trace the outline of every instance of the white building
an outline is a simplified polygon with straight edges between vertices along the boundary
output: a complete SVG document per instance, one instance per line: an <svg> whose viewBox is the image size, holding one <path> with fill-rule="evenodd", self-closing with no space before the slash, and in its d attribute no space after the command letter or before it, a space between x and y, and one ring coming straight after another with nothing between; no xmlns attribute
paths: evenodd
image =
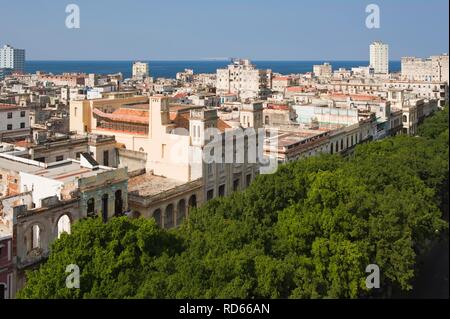
<svg viewBox="0 0 450 319"><path fill-rule="evenodd" d="M235 60L226 69L218 69L217 72L216 88L218 94L229 93L237 93L242 99L249 98L266 98L270 93L270 89L272 74L272 70L259 70L248 60Z"/></svg>
<svg viewBox="0 0 450 319"><path fill-rule="evenodd" d="M135 62L133 63L132 72L132 77L136 79L141 79L147 77L149 77L149 68L148 63L140 62Z"/></svg>
<svg viewBox="0 0 450 319"><path fill-rule="evenodd" d="M422 81L449 82L449 58L448 54L441 54L443 55L433 56L425 59L414 57L403 57L401 60L401 74L404 80Z"/></svg>
<svg viewBox="0 0 450 319"><path fill-rule="evenodd" d="M332 75L332 68L331 64L327 63L322 64L324 65L313 65L313 72L316 77L331 77Z"/></svg>
<svg viewBox="0 0 450 319"><path fill-rule="evenodd" d="M11 138L17 138L27 136L29 135L30 125L30 111L28 107L24 107L16 105L6 104L0 104L0 140Z"/></svg>
<svg viewBox="0 0 450 319"><path fill-rule="evenodd" d="M0 69L12 69L15 71L23 72L25 65L25 50L21 49L16 49L6 44L3 48L0 48Z"/></svg>
<svg viewBox="0 0 450 319"><path fill-rule="evenodd" d="M374 41L370 46L370 66L373 67L376 74L389 74L389 46L379 41Z"/></svg>

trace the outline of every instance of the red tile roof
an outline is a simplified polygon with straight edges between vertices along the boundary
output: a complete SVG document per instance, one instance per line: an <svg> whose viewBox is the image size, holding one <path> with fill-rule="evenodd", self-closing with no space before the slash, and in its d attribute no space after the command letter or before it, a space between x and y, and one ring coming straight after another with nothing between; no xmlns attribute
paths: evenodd
<svg viewBox="0 0 450 319"><path fill-rule="evenodd" d="M112 113L105 113L97 109L93 109L93 113L101 117L106 118L113 121L121 122L134 123L145 124L149 124L149 112L144 110L127 109L121 108Z"/></svg>

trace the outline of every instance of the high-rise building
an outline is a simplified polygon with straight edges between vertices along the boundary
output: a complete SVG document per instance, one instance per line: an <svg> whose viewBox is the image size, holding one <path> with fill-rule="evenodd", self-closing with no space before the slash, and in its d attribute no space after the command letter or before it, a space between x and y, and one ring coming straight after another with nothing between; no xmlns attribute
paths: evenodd
<svg viewBox="0 0 450 319"><path fill-rule="evenodd" d="M0 48L0 69L12 69L13 71L22 72L24 71L25 63L25 50L21 49L16 49L6 44L3 48Z"/></svg>
<svg viewBox="0 0 450 319"><path fill-rule="evenodd" d="M132 75L134 79L141 79L149 76L149 68L148 63L140 62L134 62L133 64L132 71Z"/></svg>
<svg viewBox="0 0 450 319"><path fill-rule="evenodd" d="M385 44L380 41L374 41L370 46L370 66L373 67L375 74L389 74L389 48L388 44Z"/></svg>

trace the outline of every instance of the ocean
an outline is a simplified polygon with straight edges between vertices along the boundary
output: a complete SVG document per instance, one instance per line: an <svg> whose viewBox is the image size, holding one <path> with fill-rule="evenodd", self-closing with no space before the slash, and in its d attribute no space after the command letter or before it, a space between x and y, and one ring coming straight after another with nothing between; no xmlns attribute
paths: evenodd
<svg viewBox="0 0 450 319"><path fill-rule="evenodd" d="M26 73L33 73L40 71L56 74L68 72L74 72L104 74L122 73L125 79L131 77L132 61L27 61L25 67ZM228 60L217 61L147 61L149 64L151 76L156 77L175 78L177 72L183 71L185 69L193 69L195 73L215 73L218 68L226 67L231 62ZM313 65L328 62L333 66L333 70L340 68L350 69L359 66L367 66L370 61L253 61L257 68L264 69L272 69L272 71L284 74L301 73L312 72ZM400 61L390 61L390 72L399 72L401 67Z"/></svg>

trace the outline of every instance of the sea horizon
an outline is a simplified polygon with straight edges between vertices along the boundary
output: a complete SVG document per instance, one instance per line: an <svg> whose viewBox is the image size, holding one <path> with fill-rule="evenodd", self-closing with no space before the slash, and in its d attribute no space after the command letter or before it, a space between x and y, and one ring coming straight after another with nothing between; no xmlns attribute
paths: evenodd
<svg viewBox="0 0 450 319"><path fill-rule="evenodd" d="M111 74L122 73L125 78L130 78L132 70L132 62L139 61L149 63L150 75L156 78L175 78L177 72L183 71L185 69L193 69L195 74L202 73L215 73L217 69L225 67L230 63L230 59L222 60L215 60L30 60L26 61L25 68L25 73L34 73L37 71L56 74L77 72L82 73ZM334 70L341 68L351 69L352 67L365 66L369 65L369 60L250 60L260 69L270 69L274 72L284 74L294 74L312 72L313 64L322 64L326 62L330 63ZM390 68L391 72L396 72L400 71L400 60L390 61Z"/></svg>

